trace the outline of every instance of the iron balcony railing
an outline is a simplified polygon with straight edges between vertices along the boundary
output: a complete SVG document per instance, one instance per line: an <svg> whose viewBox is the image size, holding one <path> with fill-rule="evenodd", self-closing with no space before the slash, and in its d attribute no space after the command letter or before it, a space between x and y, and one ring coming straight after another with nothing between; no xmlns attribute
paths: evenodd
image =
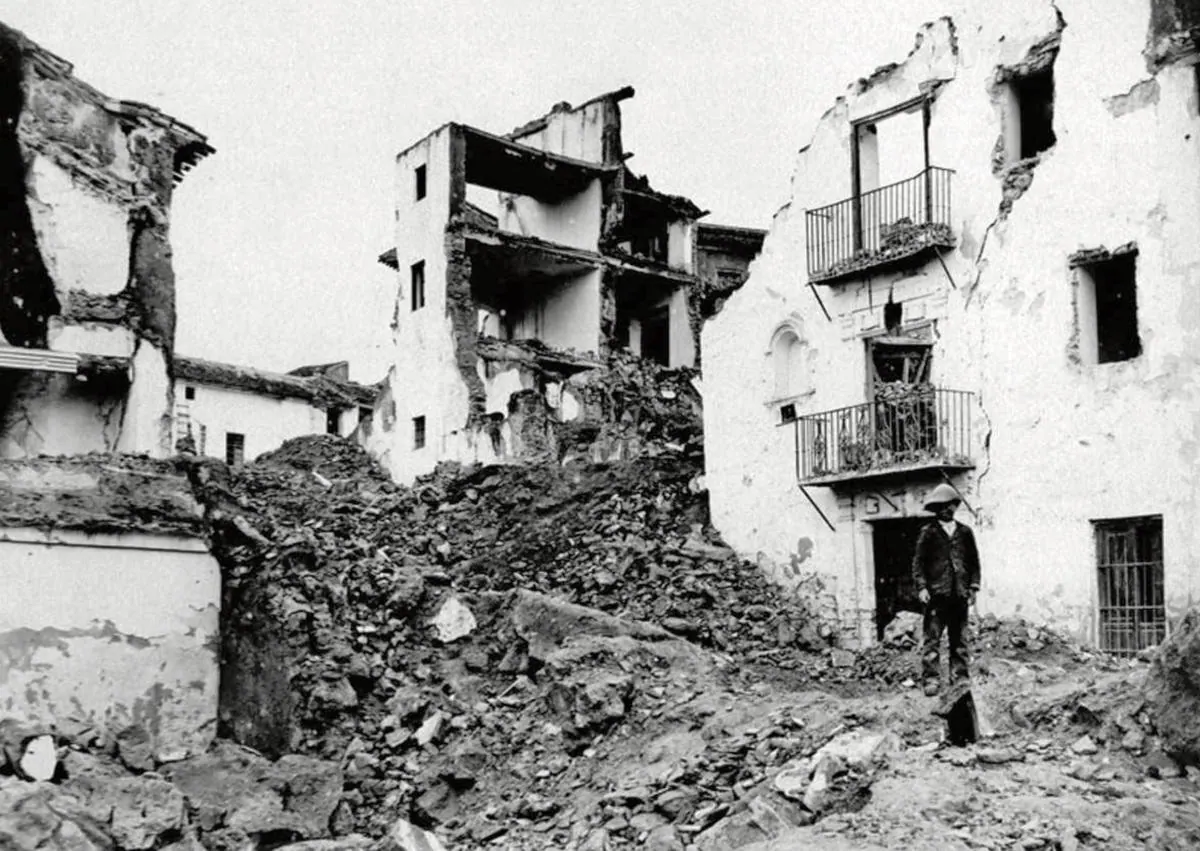
<svg viewBox="0 0 1200 851"><path fill-rule="evenodd" d="M810 281L824 280L913 254L930 245L954 246L951 225L951 187L952 169L928 167L913 177L875 189L830 205L806 211L807 264Z"/></svg>
<svg viewBox="0 0 1200 851"><path fill-rule="evenodd" d="M911 385L901 388L890 385L875 401L799 417L789 422L794 430L797 478L800 482L837 477L850 478L881 473L897 468L937 466L971 468L971 425L974 393L936 388L931 385Z"/></svg>

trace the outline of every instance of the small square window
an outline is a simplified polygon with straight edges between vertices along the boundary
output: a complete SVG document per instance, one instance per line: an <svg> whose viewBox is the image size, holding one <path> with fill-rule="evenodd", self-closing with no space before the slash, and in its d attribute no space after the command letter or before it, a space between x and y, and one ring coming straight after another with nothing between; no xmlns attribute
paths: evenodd
<svg viewBox="0 0 1200 851"><path fill-rule="evenodd" d="M184 395L186 400L195 400L195 387L187 386L185 389Z"/></svg>
<svg viewBox="0 0 1200 851"><path fill-rule="evenodd" d="M793 422L797 419L795 403L789 403L781 406L780 409L780 414L781 422L785 423Z"/></svg>
<svg viewBox="0 0 1200 851"><path fill-rule="evenodd" d="M420 201L426 196L427 186L427 174L426 165L423 164L418 166L414 169L415 187L415 200Z"/></svg>
<svg viewBox="0 0 1200 851"><path fill-rule="evenodd" d="M245 435L237 433L226 433L225 462L230 465L239 465L244 463L244 453Z"/></svg>
<svg viewBox="0 0 1200 851"><path fill-rule="evenodd" d="M423 260L415 263L410 267L410 282L411 310L415 311L421 308L425 305L425 264Z"/></svg>
<svg viewBox="0 0 1200 851"><path fill-rule="evenodd" d="M426 444L426 420L424 416L413 417L413 443L414 449L418 450L424 448Z"/></svg>
<svg viewBox="0 0 1200 851"><path fill-rule="evenodd" d="M1080 350L1081 358L1088 363L1110 363L1130 360L1139 356L1142 351L1138 326L1136 282L1136 252L1126 252L1099 261L1081 265L1078 269L1078 315Z"/></svg>

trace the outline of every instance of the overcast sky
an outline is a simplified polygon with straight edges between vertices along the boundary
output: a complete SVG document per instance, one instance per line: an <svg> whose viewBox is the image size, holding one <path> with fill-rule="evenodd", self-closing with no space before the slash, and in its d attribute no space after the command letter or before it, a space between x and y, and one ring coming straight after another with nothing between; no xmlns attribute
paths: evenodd
<svg viewBox="0 0 1200 851"><path fill-rule="evenodd" d="M172 226L178 287L178 350L187 354L282 371L304 363L349 359L356 380L376 381L388 367L394 280L374 258L391 243L393 156L436 127L452 119L502 134L564 100L576 103L629 84L638 94L623 104L625 149L635 154L629 165L663 191L691 196L718 223L765 227L787 198L796 149L806 142L818 117L849 82L907 54L918 26L947 9L935 0L738 2L727 0L492 0L317 0L307 3L261 0L8 0L0 4L0 18L75 65L76 74L112 97L149 102L207 134L218 151L191 173L176 193Z"/></svg>

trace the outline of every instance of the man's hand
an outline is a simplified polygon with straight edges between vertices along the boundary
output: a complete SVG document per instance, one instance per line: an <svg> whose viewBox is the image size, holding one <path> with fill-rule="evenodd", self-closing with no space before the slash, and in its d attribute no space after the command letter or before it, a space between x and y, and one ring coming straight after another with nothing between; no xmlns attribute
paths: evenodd
<svg viewBox="0 0 1200 851"><path fill-rule="evenodd" d="M930 598L930 592L926 589L921 589L918 593L918 599L922 605L928 605Z"/></svg>

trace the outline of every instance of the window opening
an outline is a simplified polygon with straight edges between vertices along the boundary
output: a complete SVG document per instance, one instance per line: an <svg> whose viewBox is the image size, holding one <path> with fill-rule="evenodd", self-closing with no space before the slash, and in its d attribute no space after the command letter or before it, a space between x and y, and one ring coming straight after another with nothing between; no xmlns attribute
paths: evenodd
<svg viewBox="0 0 1200 851"><path fill-rule="evenodd" d="M340 435L341 431L341 422L342 412L338 409L332 408L327 410L326 415L326 433L332 435Z"/></svg>
<svg viewBox="0 0 1200 851"><path fill-rule="evenodd" d="M1099 592L1099 642L1101 649L1120 655L1132 655L1162 642L1166 636L1162 525L1161 515L1125 519L1095 521L1096 552Z"/></svg>
<svg viewBox="0 0 1200 851"><path fill-rule="evenodd" d="M1057 144L1053 127L1054 85L1053 68L1048 67L1043 70L1015 78L1012 83L1013 90L1017 103L1017 119L1019 123L1020 159L1036 156Z"/></svg>
<svg viewBox="0 0 1200 851"><path fill-rule="evenodd" d="M184 394L186 400L195 400L195 388L191 386L186 386Z"/></svg>
<svg viewBox="0 0 1200 851"><path fill-rule="evenodd" d="M244 463L244 453L245 437L242 433L226 433L225 460L228 465L239 465Z"/></svg>
<svg viewBox="0 0 1200 851"><path fill-rule="evenodd" d="M361 423L370 420L373 414L373 408L365 406L360 406L358 409L358 422Z"/></svg>
<svg viewBox="0 0 1200 851"><path fill-rule="evenodd" d="M670 358L670 316L669 305L664 305L647 314L641 321L641 357L652 360L664 366L669 366Z"/></svg>
<svg viewBox="0 0 1200 851"><path fill-rule="evenodd" d="M1130 360L1139 356L1142 352L1138 326L1136 280L1136 252L1129 252L1078 267L1078 317L1081 354L1087 362L1108 363Z"/></svg>
<svg viewBox="0 0 1200 851"><path fill-rule="evenodd" d="M421 200L426 196L427 182L427 176L426 165L423 164L416 167L414 171L415 185L415 198L417 201Z"/></svg>
<svg viewBox="0 0 1200 851"><path fill-rule="evenodd" d="M423 416L419 416L412 419L413 427L413 448L418 450L424 448L426 444L426 418Z"/></svg>
<svg viewBox="0 0 1200 851"><path fill-rule="evenodd" d="M425 305L425 263L423 260L415 263L410 267L410 278L411 310L415 311L421 308Z"/></svg>

